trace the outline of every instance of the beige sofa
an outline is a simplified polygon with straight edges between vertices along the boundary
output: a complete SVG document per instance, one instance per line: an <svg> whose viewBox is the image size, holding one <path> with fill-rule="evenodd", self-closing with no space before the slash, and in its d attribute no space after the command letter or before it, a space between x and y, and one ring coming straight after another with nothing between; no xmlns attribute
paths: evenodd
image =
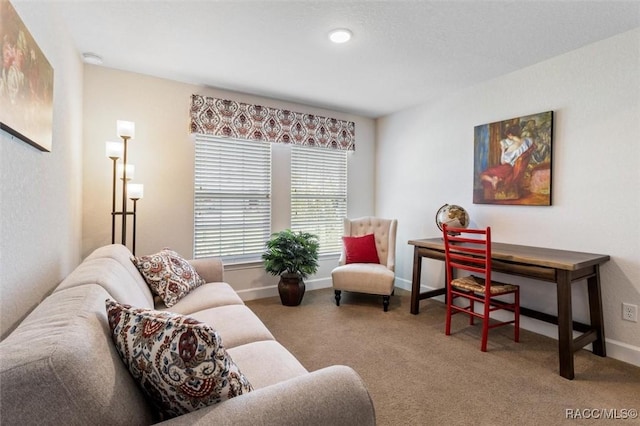
<svg viewBox="0 0 640 426"><path fill-rule="evenodd" d="M110 297L120 302L143 308L154 308L154 299L144 280L130 260L131 254L123 245L110 245L94 250L0 345L0 418L3 425L55 424L60 425L133 425L152 424L158 419L120 358L111 339L105 311L105 300ZM191 261L207 284L197 288L169 310L189 315L212 326L218 331L229 354L254 387L253 391L203 409L168 420L165 424L279 425L375 425L374 407L364 383L354 370L345 366L332 366L310 373L283 347L229 285L223 282L223 266L217 259ZM155 309L167 309L156 304Z"/></svg>

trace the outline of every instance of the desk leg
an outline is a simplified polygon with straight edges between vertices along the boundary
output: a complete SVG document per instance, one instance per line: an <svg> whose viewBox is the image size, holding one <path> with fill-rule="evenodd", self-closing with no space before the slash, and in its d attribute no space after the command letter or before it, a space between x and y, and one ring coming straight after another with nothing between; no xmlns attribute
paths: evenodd
<svg viewBox="0 0 640 426"><path fill-rule="evenodd" d="M410 312L415 315L419 313L420 289L422 259L418 252L418 246L414 247L413 269L412 286L411 297Z"/></svg>
<svg viewBox="0 0 640 426"><path fill-rule="evenodd" d="M599 268L599 265L595 265L595 274L591 277L589 277L587 282L590 313L590 321L592 329L596 329L597 335L596 340L592 343L593 353L606 358L606 353L604 327L601 292Z"/></svg>
<svg viewBox="0 0 640 426"><path fill-rule="evenodd" d="M557 293L558 315L558 343L559 367L561 376L570 380L574 378L573 334L572 317L571 284L569 272L562 270L557 270Z"/></svg>

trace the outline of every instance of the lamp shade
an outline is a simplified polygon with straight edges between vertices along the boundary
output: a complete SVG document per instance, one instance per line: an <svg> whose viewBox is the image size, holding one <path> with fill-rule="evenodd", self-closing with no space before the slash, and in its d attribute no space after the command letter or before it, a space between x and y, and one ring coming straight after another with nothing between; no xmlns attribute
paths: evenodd
<svg viewBox="0 0 640 426"><path fill-rule="evenodd" d="M130 121L117 120L117 132L118 136L133 139L135 135L135 123Z"/></svg>
<svg viewBox="0 0 640 426"><path fill-rule="evenodd" d="M122 157L124 150L124 146L122 142L117 142L107 141L106 144L106 156L112 159L117 159Z"/></svg>
<svg viewBox="0 0 640 426"><path fill-rule="evenodd" d="M144 194L144 185L142 184L136 184L131 183L127 184L127 194L130 199L135 200L142 199Z"/></svg>
<svg viewBox="0 0 640 426"><path fill-rule="evenodd" d="M126 167L126 180L128 181L133 179L135 171L135 166L132 164L127 164ZM123 174L124 169L123 164L118 164L117 167L117 174L121 179L124 178L124 172Z"/></svg>

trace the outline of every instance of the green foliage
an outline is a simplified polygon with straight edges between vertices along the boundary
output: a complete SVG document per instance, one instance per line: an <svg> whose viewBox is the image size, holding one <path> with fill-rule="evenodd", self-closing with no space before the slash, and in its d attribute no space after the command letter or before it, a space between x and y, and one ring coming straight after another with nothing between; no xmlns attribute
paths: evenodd
<svg viewBox="0 0 640 426"><path fill-rule="evenodd" d="M266 242L266 249L262 256L266 271L273 275L280 275L284 273L300 274L303 279L315 273L318 267L318 249L319 245L317 236L306 232L294 232L289 229L283 231L272 234L271 239Z"/></svg>

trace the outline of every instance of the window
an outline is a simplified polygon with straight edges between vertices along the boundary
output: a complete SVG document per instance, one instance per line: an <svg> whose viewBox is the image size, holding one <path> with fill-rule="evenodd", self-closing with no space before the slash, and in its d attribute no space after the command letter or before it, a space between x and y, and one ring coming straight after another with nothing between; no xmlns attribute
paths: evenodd
<svg viewBox="0 0 640 426"><path fill-rule="evenodd" d="M343 150L323 149L292 145L291 150L291 229L297 231L304 231L312 233L318 236L320 245L318 254L332 254L341 252L343 229L343 220L347 212L347 152Z"/></svg>
<svg viewBox="0 0 640 426"><path fill-rule="evenodd" d="M194 258L211 256L222 257L225 262L252 261L260 260L265 244L271 234L271 143L220 138L198 134L195 143L194 212Z"/></svg>

